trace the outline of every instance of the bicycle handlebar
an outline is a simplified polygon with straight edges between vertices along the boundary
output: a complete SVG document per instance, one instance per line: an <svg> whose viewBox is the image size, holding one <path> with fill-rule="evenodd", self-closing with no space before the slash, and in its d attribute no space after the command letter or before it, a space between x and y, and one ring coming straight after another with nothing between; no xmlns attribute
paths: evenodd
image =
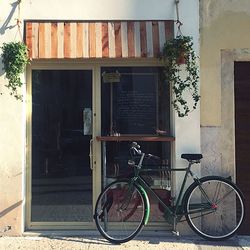
<svg viewBox="0 0 250 250"><path fill-rule="evenodd" d="M132 157L136 156L140 156L144 153L140 150L140 145L136 142L132 142L130 148L130 153ZM149 159L151 158L156 160L160 160L160 157L150 154L145 154L145 157Z"/></svg>
<svg viewBox="0 0 250 250"><path fill-rule="evenodd" d="M132 157L135 156L143 154L142 153L140 149L140 145L138 144L136 143L138 142L132 142L130 146L130 150L129 150Z"/></svg>
<svg viewBox="0 0 250 250"><path fill-rule="evenodd" d="M150 154L147 154L146 157L155 159L156 160L160 160L160 157Z"/></svg>

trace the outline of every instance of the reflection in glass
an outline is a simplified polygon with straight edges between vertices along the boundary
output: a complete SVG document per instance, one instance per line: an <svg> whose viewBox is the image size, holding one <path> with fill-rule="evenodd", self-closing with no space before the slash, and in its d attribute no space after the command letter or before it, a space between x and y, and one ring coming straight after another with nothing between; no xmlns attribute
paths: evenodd
<svg viewBox="0 0 250 250"><path fill-rule="evenodd" d="M91 138L90 120L84 122L84 109L88 114L87 116L89 120L92 107L92 71L68 70L33 70L32 73L32 191L31 220L37 222L54 222L65 221L69 222L88 221L92 221L92 173L89 166L89 142ZM83 124L88 124L88 130Z"/></svg>
<svg viewBox="0 0 250 250"><path fill-rule="evenodd" d="M102 77L102 135L127 134L156 135L159 131L163 131L165 134L169 134L170 130L169 122L170 112L169 85L165 82L161 81L160 72L160 68L146 67L104 67L102 70L102 76L108 75L106 73L119 72L119 81L113 82L111 78L109 83L105 77Z"/></svg>
<svg viewBox="0 0 250 250"><path fill-rule="evenodd" d="M170 95L168 83L161 80L160 68L154 67L104 67L100 70L103 77L104 73L120 73L119 80L112 82L112 77L110 81L102 77L102 135L106 136L109 135L166 135L171 136L170 131ZM171 177L168 171L156 171L163 166L167 167L171 166L170 154L171 150L171 145L167 142L138 142L144 152L156 155L161 158L161 162L145 162L146 167L154 169L145 179L148 183L165 202L169 205L171 193L170 184ZM129 152L129 148L130 142L106 142L106 169L103 169L103 186L117 179L129 177L133 172L127 163L130 157ZM150 222L165 222L164 209L154 197L150 194L151 211Z"/></svg>

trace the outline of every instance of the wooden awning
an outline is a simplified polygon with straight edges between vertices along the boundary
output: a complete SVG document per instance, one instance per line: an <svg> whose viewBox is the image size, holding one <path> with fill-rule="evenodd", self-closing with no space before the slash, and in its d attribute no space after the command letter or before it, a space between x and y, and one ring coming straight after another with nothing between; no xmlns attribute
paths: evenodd
<svg viewBox="0 0 250 250"><path fill-rule="evenodd" d="M82 58L140 58L144 57L148 58L157 57L162 48L165 41L173 36L174 31L174 22L170 21L108 21L96 22L92 21L66 22L50 22L26 21L25 26L25 37L26 43L29 49L30 58L37 59Z"/></svg>

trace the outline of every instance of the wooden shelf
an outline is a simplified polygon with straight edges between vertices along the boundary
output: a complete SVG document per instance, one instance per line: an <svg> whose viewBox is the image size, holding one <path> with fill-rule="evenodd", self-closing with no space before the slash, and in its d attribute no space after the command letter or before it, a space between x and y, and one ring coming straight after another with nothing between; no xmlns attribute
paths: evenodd
<svg viewBox="0 0 250 250"><path fill-rule="evenodd" d="M119 136L98 136L96 137L97 141L105 141L103 142L110 141L118 142L123 141L145 141L152 142L156 141L163 142L170 142L175 141L175 137L159 136L152 136L134 135L121 135Z"/></svg>

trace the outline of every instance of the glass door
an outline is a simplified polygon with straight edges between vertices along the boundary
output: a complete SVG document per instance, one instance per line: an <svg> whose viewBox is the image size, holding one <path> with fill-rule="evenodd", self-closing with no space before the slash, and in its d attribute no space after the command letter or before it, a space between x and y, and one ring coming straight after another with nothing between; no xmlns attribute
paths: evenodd
<svg viewBox="0 0 250 250"><path fill-rule="evenodd" d="M31 149L31 202L30 221L41 223L46 222L54 223L61 222L92 222L93 197L92 184L92 172L89 158L92 135L92 70L32 70L31 76L32 84L32 92Z"/></svg>
<svg viewBox="0 0 250 250"><path fill-rule="evenodd" d="M147 141L149 136L156 138L162 136L170 135L170 94L169 85L161 79L161 69L157 67L120 67L101 67L102 83L101 114L102 120L102 127L101 131L103 136L128 136L130 139L126 141L118 142L114 139L114 141L107 141L105 145L106 159L103 169L103 176L102 181L104 186L116 179L126 178L132 173L132 169L127 167L127 163L130 158L129 148L131 143L130 141L133 136L145 137L145 141L138 141L142 151L159 156L161 160L145 159L143 163L145 168L151 168L150 176L145 174L140 175L162 199L166 204L170 204L171 192L171 174L167 169L171 164L171 146L170 142L153 141ZM150 226L154 226L158 223L167 223L164 214L164 209L155 197L149 194L150 204ZM162 168L161 172L158 168Z"/></svg>

